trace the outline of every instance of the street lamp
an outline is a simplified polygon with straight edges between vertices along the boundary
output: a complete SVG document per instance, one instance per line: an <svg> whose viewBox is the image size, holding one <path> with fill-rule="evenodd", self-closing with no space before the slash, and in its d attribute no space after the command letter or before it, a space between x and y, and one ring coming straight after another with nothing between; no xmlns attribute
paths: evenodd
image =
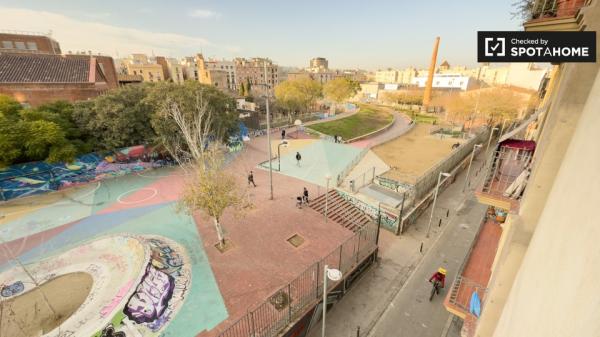
<svg viewBox="0 0 600 337"><path fill-rule="evenodd" d="M426 238L429 238L433 215L436 203L442 176L446 177L450 177L452 175L449 173L443 172L439 172L438 179L435 191L433 204L432 206L430 218L426 235Z"/></svg>
<svg viewBox="0 0 600 337"><path fill-rule="evenodd" d="M482 144L475 144L473 148L473 149L469 163L465 181L462 191L463 192L464 192L468 183L471 167L474 157L476 149L482 147Z"/></svg>
<svg viewBox="0 0 600 337"><path fill-rule="evenodd" d="M271 142L270 121L269 98L269 86L267 78L267 65L265 60L264 65L264 73L265 83L264 83L266 95L266 103L267 125L267 138L268 144L269 166L269 170L270 192L270 200L273 200L273 190L272 167L272 157Z"/></svg>
<svg viewBox="0 0 600 337"><path fill-rule="evenodd" d="M284 145L286 148L288 143L286 140L283 140L282 142L278 144L278 170L279 172L281 168L280 153L280 146Z"/></svg>
<svg viewBox="0 0 600 337"><path fill-rule="evenodd" d="M329 183L331 176L330 174L326 174L325 176L326 182L326 188L325 195L326 193L325 202L325 211L324 213L325 217L325 221L327 224L328 216L328 199Z"/></svg>
<svg viewBox="0 0 600 337"><path fill-rule="evenodd" d="M492 128L490 132L490 136L486 147L486 152L488 151L491 141L494 131L498 131L498 129L499 128L496 127Z"/></svg>
<svg viewBox="0 0 600 337"><path fill-rule="evenodd" d="M327 280L329 279L335 282L342 280L342 272L337 269L329 269L327 264L324 266L323 291L323 305L322 309L323 313L322 322L322 337L325 337L326 321L327 297Z"/></svg>

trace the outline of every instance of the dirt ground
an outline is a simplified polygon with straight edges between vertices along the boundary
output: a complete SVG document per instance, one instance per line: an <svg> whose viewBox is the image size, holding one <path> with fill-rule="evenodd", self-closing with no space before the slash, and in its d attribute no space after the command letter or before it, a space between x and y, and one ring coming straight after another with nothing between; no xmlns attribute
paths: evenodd
<svg viewBox="0 0 600 337"><path fill-rule="evenodd" d="M395 180L408 183L414 183L416 179L446 156L452 151L452 145L463 140L454 138L447 137L442 139L438 136L432 136L429 132L433 126L429 124L416 124L413 129L404 135L396 139L373 148L373 150L385 163L391 167L390 171L386 172L383 176Z"/></svg>
<svg viewBox="0 0 600 337"><path fill-rule="evenodd" d="M0 302L0 336L23 337L40 336L49 332L57 327L74 313L86 299L92 287L93 279L88 273L73 273L60 276L47 282L32 290Z"/></svg>

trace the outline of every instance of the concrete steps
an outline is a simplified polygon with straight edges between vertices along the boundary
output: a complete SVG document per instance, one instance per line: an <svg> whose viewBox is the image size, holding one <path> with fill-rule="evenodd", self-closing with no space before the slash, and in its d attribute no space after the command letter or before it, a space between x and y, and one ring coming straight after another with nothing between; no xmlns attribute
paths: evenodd
<svg viewBox="0 0 600 337"><path fill-rule="evenodd" d="M327 200L327 215L328 219L336 222L342 226L355 232L363 226L372 222L371 218L339 195L334 189L328 192ZM309 202L309 207L322 214L325 214L326 195L324 194Z"/></svg>

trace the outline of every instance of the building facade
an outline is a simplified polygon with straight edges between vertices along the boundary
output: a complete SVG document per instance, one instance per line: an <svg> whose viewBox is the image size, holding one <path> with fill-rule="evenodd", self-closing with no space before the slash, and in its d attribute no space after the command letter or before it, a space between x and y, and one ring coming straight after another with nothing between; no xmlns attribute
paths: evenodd
<svg viewBox="0 0 600 337"><path fill-rule="evenodd" d="M98 61L95 57L68 57L60 55L44 54L29 54L19 53L11 54L0 54L0 94L5 94L11 96L21 103L31 106L36 106L58 100L64 100L72 102L90 99L100 95L110 89L113 85L109 85L107 78Z"/></svg>
<svg viewBox="0 0 600 337"><path fill-rule="evenodd" d="M317 57L310 60L310 68L312 69L316 69L316 70L320 69L325 71L328 70L328 60L322 57Z"/></svg>
<svg viewBox="0 0 600 337"><path fill-rule="evenodd" d="M4 52L19 53L49 54L60 55L62 52L59 43L48 35L46 35L39 33L0 33L0 53Z"/></svg>
<svg viewBox="0 0 600 337"><path fill-rule="evenodd" d="M164 69L163 65L156 63L156 61L149 58L144 54L132 54L129 58L124 60L124 65L127 74L132 75L138 75L142 76L144 82L160 82L165 81L165 76Z"/></svg>
<svg viewBox="0 0 600 337"><path fill-rule="evenodd" d="M239 58L234 59L236 77L237 75L237 81L239 85L243 84L250 83L252 92L256 94L265 95L265 84L272 88L279 84L279 75L278 66L269 59L267 58L253 58L251 59ZM265 76L265 66L266 68L266 79Z"/></svg>
<svg viewBox="0 0 600 337"><path fill-rule="evenodd" d="M433 78L432 88L439 90L458 90L465 91L471 89L473 86L473 82L470 77L457 74L435 74ZM412 84L413 84L420 88L425 88L427 81L427 76L413 77Z"/></svg>
<svg viewBox="0 0 600 337"><path fill-rule="evenodd" d="M554 66L542 99L535 113L524 123L500 138L500 143L487 163L484 182L475 192L479 202L503 213L503 221L489 220L499 233L493 240L481 229L473 247L489 247L479 255L492 257L484 263L472 264L474 252L469 254L444 302L448 310L463 320L462 336L501 337L524 336L533 337L556 336L596 336L600 330L600 322L597 318L600 306L594 295L600 290L596 277L600 258L597 247L600 231L595 213L600 202L600 152L597 148L598 130L600 126L600 65L596 63L565 63ZM551 15L537 13L534 6L531 19L524 23L525 30L542 30L551 31L574 30L598 31L600 27L600 4L596 1L585 2L565 1L556 4ZM505 151L507 141L518 144L532 144L535 151ZM468 301L475 290L480 298L480 312L474 315L469 309ZM466 269L487 276L477 282L464 278ZM461 290L466 290L463 305L459 302ZM575 11L565 11L570 6L578 6Z"/></svg>

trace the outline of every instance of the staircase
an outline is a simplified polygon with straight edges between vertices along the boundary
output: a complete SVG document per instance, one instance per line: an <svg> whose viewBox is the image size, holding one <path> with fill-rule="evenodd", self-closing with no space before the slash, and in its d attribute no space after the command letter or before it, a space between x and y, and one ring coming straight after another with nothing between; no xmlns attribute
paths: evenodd
<svg viewBox="0 0 600 337"><path fill-rule="evenodd" d="M355 232L359 230L363 226L372 222L372 219L362 211L340 196L334 189L328 192L328 208L327 215L328 219L332 220L344 227ZM325 211L326 195L324 194L309 202L309 206L316 211L324 215Z"/></svg>

